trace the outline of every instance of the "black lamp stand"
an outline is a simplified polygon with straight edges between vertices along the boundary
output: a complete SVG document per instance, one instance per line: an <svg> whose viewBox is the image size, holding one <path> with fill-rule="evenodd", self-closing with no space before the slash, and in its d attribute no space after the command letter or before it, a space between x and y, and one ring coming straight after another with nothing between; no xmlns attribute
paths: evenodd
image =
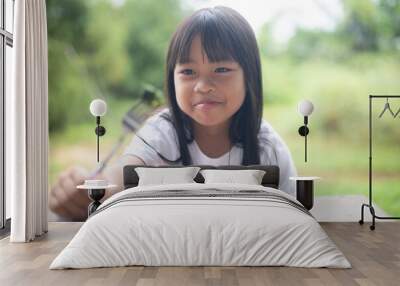
<svg viewBox="0 0 400 286"><path fill-rule="evenodd" d="M309 134L309 130L307 126L308 124L308 116L304 116L304 125L300 127L298 131L301 136L305 137L305 162L307 162L307 135Z"/></svg>
<svg viewBox="0 0 400 286"><path fill-rule="evenodd" d="M88 207L88 216L89 216L101 205L100 201L103 197L105 194L105 189L88 189L88 194L92 201ZM97 135L97 162L99 162L99 137L104 135L106 131L105 127L101 126L100 123L100 116L96 116L96 122L97 126L95 130L95 134Z"/></svg>
<svg viewBox="0 0 400 286"><path fill-rule="evenodd" d="M95 130L95 132L97 136L97 162L99 162L99 137L104 135L106 133L106 129L102 126L100 124L100 116L96 116L96 122L97 126Z"/></svg>

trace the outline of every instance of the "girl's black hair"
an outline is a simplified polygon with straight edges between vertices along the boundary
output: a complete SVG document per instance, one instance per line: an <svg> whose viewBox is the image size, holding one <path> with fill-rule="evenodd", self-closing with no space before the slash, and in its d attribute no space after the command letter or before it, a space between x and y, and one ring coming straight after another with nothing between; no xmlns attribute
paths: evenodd
<svg viewBox="0 0 400 286"><path fill-rule="evenodd" d="M232 144L239 145L243 148L243 154L242 165L260 164L258 133L261 125L263 105L262 88L262 79L260 59L258 47L254 33L248 22L237 12L230 8L218 6L213 8L207 8L199 10L183 21L174 34L169 45L166 61L165 84L165 92L170 111L171 120L176 130L180 147L182 165L192 165L192 160L187 145L194 140L192 119L179 109L176 98L174 80L174 70L177 63L184 63L188 61L192 42L196 35L200 36L203 49L211 62L226 60L236 60L244 71L245 93L245 98L241 107L234 115L230 125L229 135Z"/></svg>

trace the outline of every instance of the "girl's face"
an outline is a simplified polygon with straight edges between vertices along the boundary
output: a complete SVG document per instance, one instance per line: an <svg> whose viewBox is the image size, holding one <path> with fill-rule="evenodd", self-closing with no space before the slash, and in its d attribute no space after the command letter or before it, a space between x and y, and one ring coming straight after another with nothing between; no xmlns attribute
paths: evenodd
<svg viewBox="0 0 400 286"><path fill-rule="evenodd" d="M233 60L217 62L209 62L207 57L202 47L200 37L196 35L191 45L188 63L176 64L174 71L174 80L177 103L182 111L198 123L205 126L213 126L223 124L229 122L230 118L238 111L244 100L245 96L245 87L243 71L241 67L237 62Z"/></svg>

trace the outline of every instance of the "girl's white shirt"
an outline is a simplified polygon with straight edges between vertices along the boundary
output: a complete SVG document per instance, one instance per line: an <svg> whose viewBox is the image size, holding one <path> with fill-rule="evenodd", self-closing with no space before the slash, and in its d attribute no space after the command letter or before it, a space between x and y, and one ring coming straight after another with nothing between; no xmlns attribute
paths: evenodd
<svg viewBox="0 0 400 286"><path fill-rule="evenodd" d="M163 160L157 153L161 154L165 158L169 160L174 161L180 158L180 153L178 140L176 131L171 122L160 116L164 113L168 113L170 111L166 108L161 111L149 117L141 128L137 132L138 136L134 135L130 143L123 152L123 156L135 155L144 161L146 165L169 165L175 163L169 163ZM265 119L263 118L258 136L259 140L260 154L260 164L265 165L277 165L280 169L280 180L279 189L293 196L296 196L295 187L295 182L288 178L297 176L297 172L288 147L279 135ZM194 165L241 165L242 160L243 150L240 146L234 145L230 151L217 158L211 158L204 154L195 141L187 145Z"/></svg>

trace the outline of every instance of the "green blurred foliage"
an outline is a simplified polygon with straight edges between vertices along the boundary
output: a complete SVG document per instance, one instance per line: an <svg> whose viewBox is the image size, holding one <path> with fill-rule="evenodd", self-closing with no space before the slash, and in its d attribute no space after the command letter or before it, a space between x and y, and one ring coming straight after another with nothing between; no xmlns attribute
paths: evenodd
<svg viewBox="0 0 400 286"><path fill-rule="evenodd" d="M345 18L344 22L339 27L338 32L354 51L377 51L379 48L379 40L378 42L380 25L379 16L384 12L380 10L373 0L360 1L358 0L345 0L343 2L344 6Z"/></svg>
<svg viewBox="0 0 400 286"><path fill-rule="evenodd" d="M126 19L123 18L121 9L112 5L110 1L103 0L89 1L88 21L85 27L87 34L86 39L88 43L87 48L81 56L85 57L90 75L90 79L92 80L103 89L111 89L121 85L126 76L131 74L129 67L129 63L130 59L126 49L126 38L128 34L126 27Z"/></svg>
<svg viewBox="0 0 400 286"><path fill-rule="evenodd" d="M90 99L87 95L91 91L86 82L83 82L79 75L79 67L83 64L77 59L71 60L66 56L68 44L52 39L49 42L48 56L51 63L49 66L49 97L48 101L49 107L49 131L52 132L65 128L69 124L83 121L88 118L88 114L82 112L81 106L89 106Z"/></svg>
<svg viewBox="0 0 400 286"><path fill-rule="evenodd" d="M386 51L399 50L400 46L400 1L396 0L368 0L364 1L352 0L344 0L345 19L338 29L338 31L351 46L354 51Z"/></svg>
<svg viewBox="0 0 400 286"><path fill-rule="evenodd" d="M66 1L48 0L47 9L49 57L49 118L50 132L61 131L69 124L86 121L90 118L88 107L91 99L104 96L123 97L136 99L140 96L145 84L149 84L161 89L163 84L164 59L169 39L183 15L179 0L167 0L163 1L151 0L144 1L132 0L127 0L121 5L116 5L110 0L70 0Z"/></svg>
<svg viewBox="0 0 400 286"><path fill-rule="evenodd" d="M70 123L82 121L84 117L77 107L82 103L86 103L88 90L86 83L82 81L78 72L78 62L69 60L66 50L74 47L78 52L84 50L86 35L84 27L87 25L87 7L84 1L76 0L63 1L51 0L46 1L47 9L48 41L49 95L49 128L51 132L65 128Z"/></svg>
<svg viewBox="0 0 400 286"><path fill-rule="evenodd" d="M351 140L355 142L367 142L368 136L368 94L400 94L400 83L398 79L400 75L400 12L400 1L382 0L378 1L368 0L363 1L353 0L343 0L344 17L333 31L299 29L284 48L273 43L271 33L272 22L265 24L258 37L260 44L264 72L263 76L266 104L296 104L300 99L307 98L313 101L316 107L323 112L323 116L313 122L318 133L330 137L340 137L344 140ZM382 118L377 125L380 131L384 131L383 135L376 138L378 144L397 144L400 136L400 130L392 119ZM374 121L382 109L385 102L381 100L374 100ZM393 100L392 105L395 112L400 108L400 100Z"/></svg>
<svg viewBox="0 0 400 286"><path fill-rule="evenodd" d="M388 40L385 46L385 43L382 44L383 47L391 48L395 48L399 49L400 43L400 1L396 0L380 0L378 4L382 13L380 31Z"/></svg>
<svg viewBox="0 0 400 286"><path fill-rule="evenodd" d="M295 35L289 42L288 49L289 54L298 59L306 59L312 57L323 57L330 60L346 60L353 57L354 53L367 52L399 52L400 46L400 1L396 0L342 0L344 16L334 31L330 32L318 30L298 29Z"/></svg>
<svg viewBox="0 0 400 286"><path fill-rule="evenodd" d="M127 14L129 35L127 39L127 49L131 59L130 64L130 68L133 72L131 77L125 79L125 85L132 90L145 82L162 89L163 85L164 68L165 68L164 62L169 41L178 24L183 19L183 12L179 7L179 0L168 0L160 1L156 0L146 1L135 0L126 2L126 12ZM128 15L129 11L135 11L136 16Z"/></svg>

